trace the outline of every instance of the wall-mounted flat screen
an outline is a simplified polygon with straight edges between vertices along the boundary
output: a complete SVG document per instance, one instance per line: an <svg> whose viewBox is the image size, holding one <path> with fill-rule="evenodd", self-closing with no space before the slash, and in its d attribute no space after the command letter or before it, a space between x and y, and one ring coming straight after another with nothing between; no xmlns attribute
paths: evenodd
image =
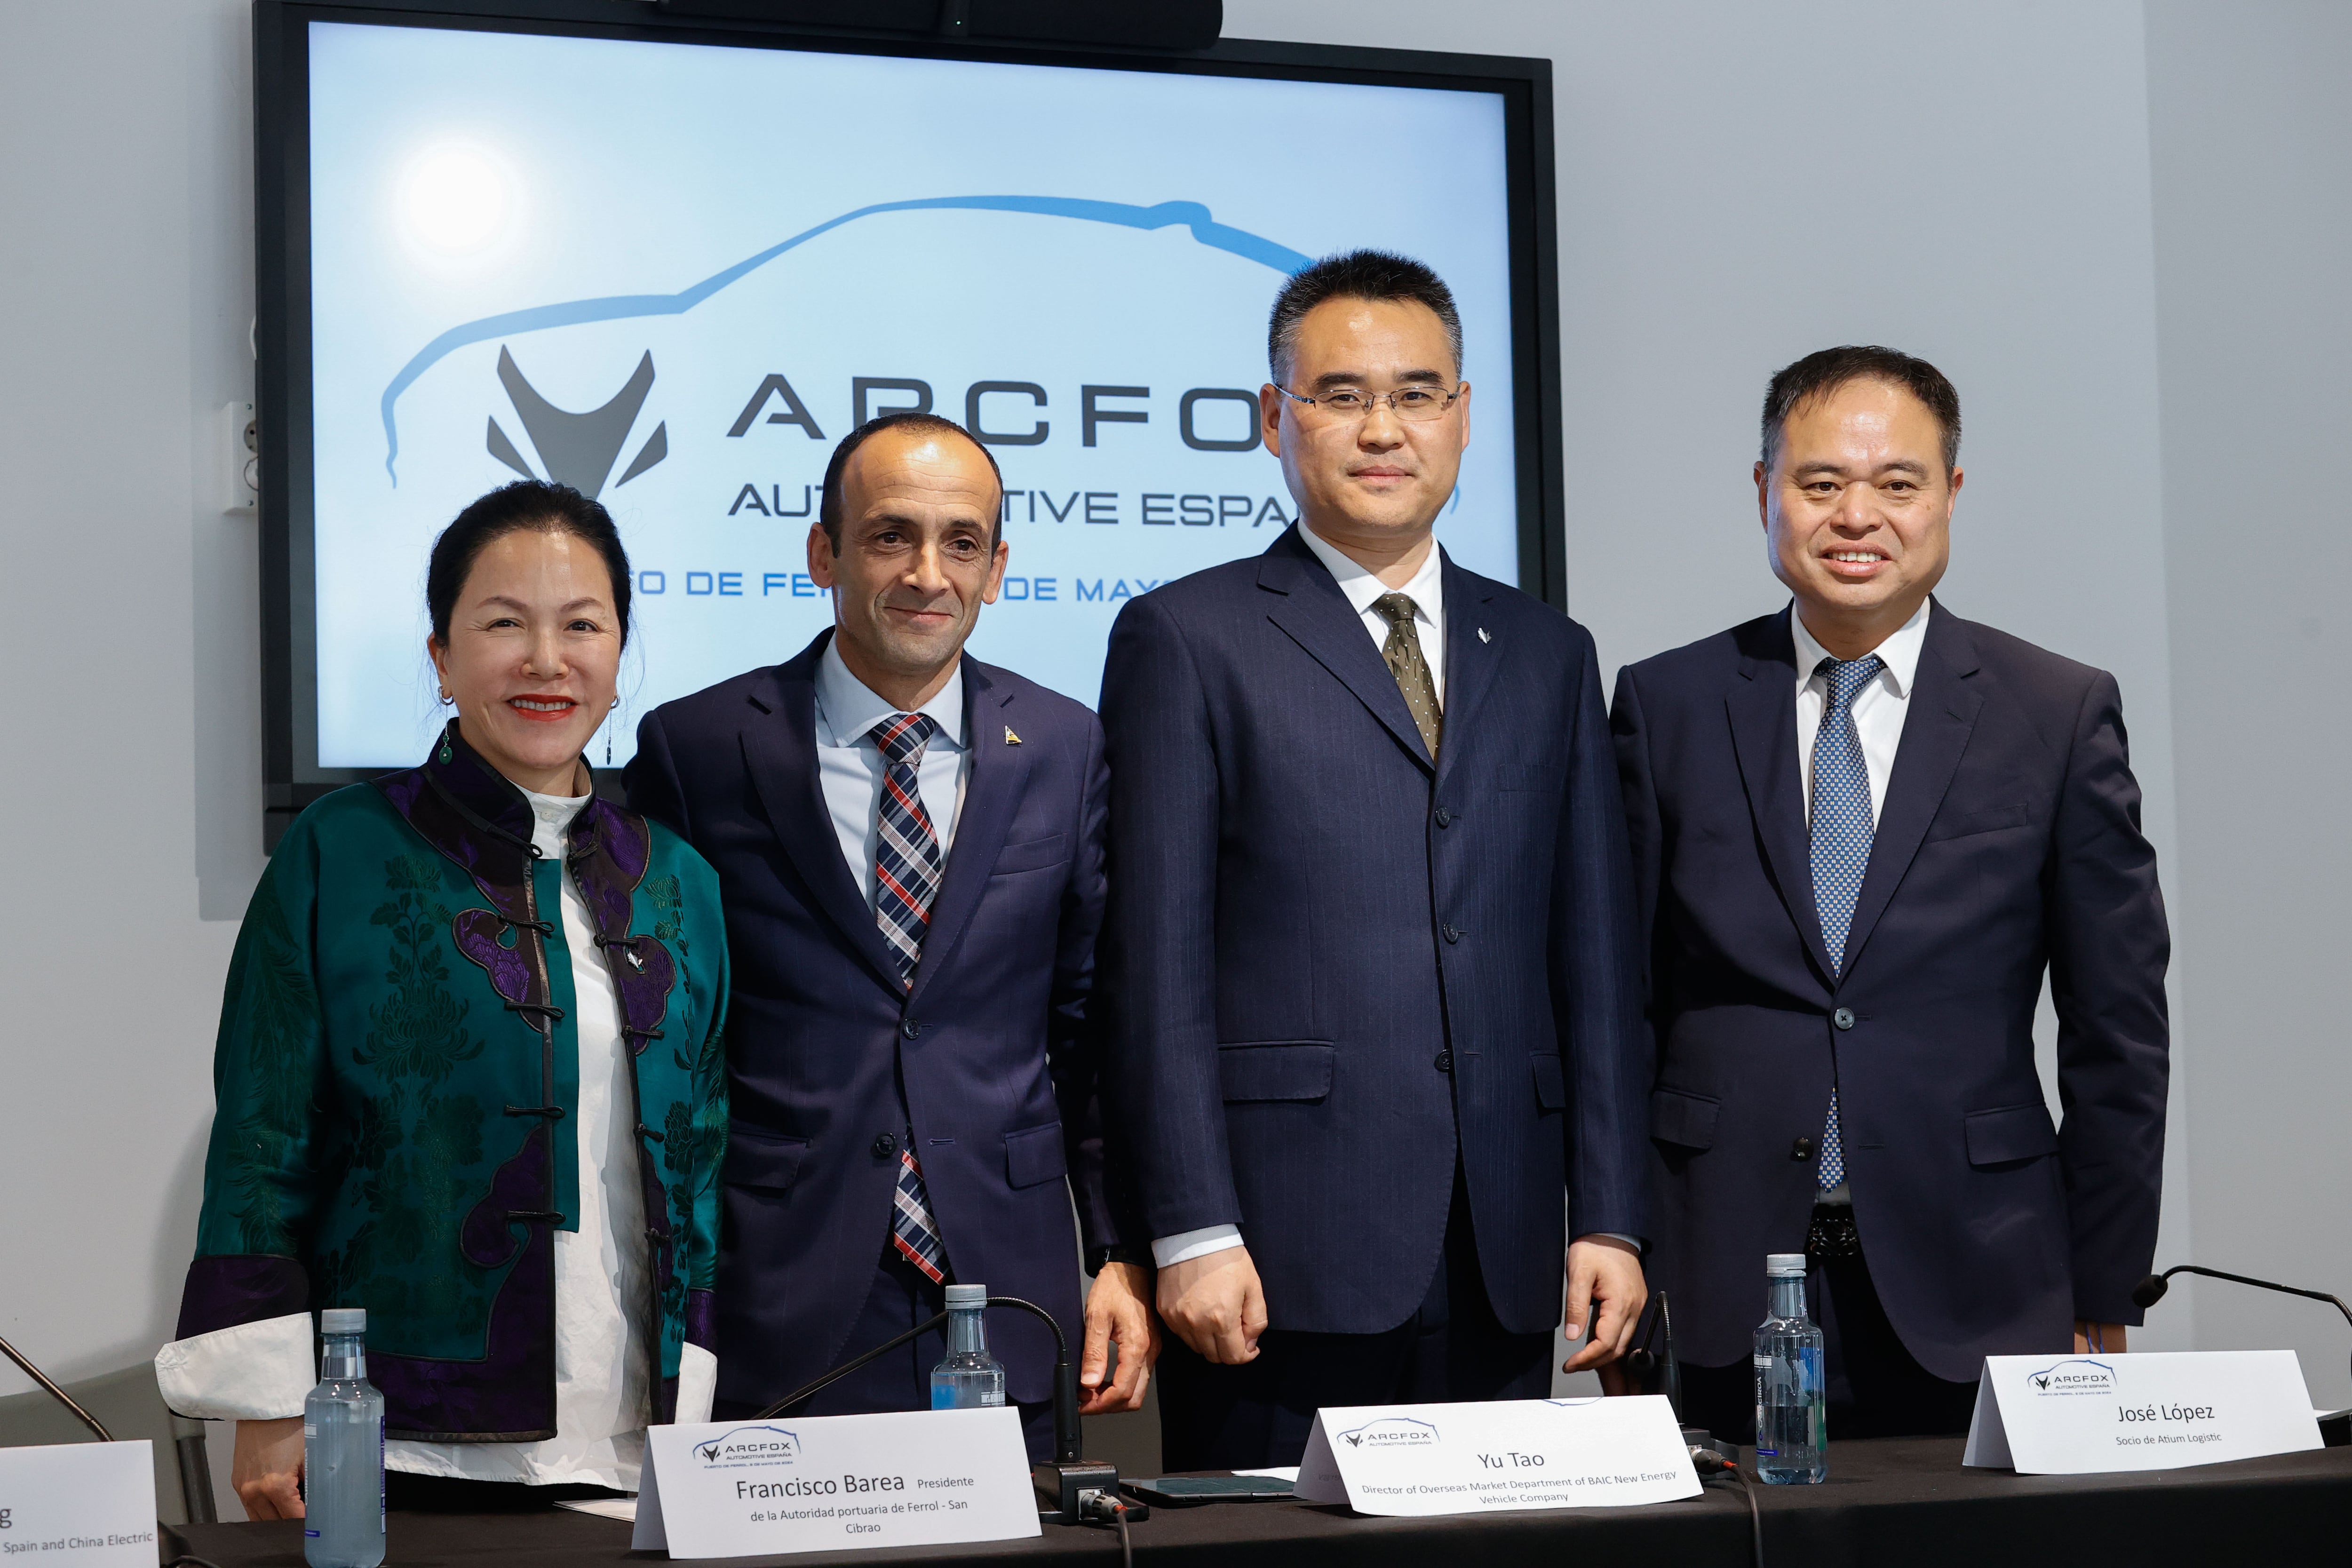
<svg viewBox="0 0 2352 1568"><path fill-rule="evenodd" d="M1557 448L1540 416L1551 402L1549 109L1541 64L1224 43L1201 56L999 48L666 24L653 8L601 4L520 21L446 12L267 5L261 9L264 500L269 550L271 806L284 813L337 783L415 762L442 721L424 649L423 573L431 539L471 499L524 475L571 484L613 510L635 568L635 629L617 708L589 758L625 763L647 708L798 651L832 616L805 562L824 468L835 443L866 416L925 407L971 427L1003 465L1010 568L1002 600L982 613L971 650L1091 704L1111 622L1125 601L1172 578L1266 548L1295 510L1255 425L1269 306L1286 277L1320 255L1369 245L1423 258L1451 283L1464 315L1475 435L1439 537L1461 563L1556 597Z"/></svg>

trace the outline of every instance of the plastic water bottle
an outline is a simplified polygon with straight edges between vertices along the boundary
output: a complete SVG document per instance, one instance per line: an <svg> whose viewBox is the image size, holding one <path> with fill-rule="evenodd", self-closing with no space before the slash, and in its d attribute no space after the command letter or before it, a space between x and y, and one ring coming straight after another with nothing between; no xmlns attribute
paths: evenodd
<svg viewBox="0 0 2352 1568"><path fill-rule="evenodd" d="M1767 1256L1768 1316L1753 1333L1753 1361L1757 1394L1756 1466L1759 1478L1769 1484L1816 1484L1827 1478L1823 1333L1808 1317L1804 1290L1807 1259L1803 1254L1774 1254Z"/></svg>
<svg viewBox="0 0 2352 1568"><path fill-rule="evenodd" d="M386 1556L383 1473L384 1399L365 1379L364 1309L326 1309L320 1313L323 1345L321 1380L307 1398L304 1415L305 1487L304 1554L311 1568L377 1568Z"/></svg>
<svg viewBox="0 0 2352 1568"><path fill-rule="evenodd" d="M946 1302L950 1314L948 1355L931 1373L931 1408L936 1410L992 1407L1005 1405L1005 1373L1002 1364L987 1352L985 1329L986 1287L979 1284L946 1286Z"/></svg>

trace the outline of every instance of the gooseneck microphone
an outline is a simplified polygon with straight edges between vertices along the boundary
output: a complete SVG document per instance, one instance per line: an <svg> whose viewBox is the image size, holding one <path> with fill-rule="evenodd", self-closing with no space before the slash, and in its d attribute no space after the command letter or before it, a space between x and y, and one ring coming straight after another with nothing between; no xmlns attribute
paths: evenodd
<svg viewBox="0 0 2352 1568"><path fill-rule="evenodd" d="M0 1338L0 1351L46 1392L82 1423L101 1441L111 1442L115 1440L104 1426L4 1338Z"/></svg>
<svg viewBox="0 0 2352 1568"><path fill-rule="evenodd" d="M1055 1458L1033 1465L1033 1482L1055 1505L1055 1514L1064 1522L1077 1522L1091 1496L1106 1493L1116 1500L1119 1479L1115 1466L1082 1458L1077 1375L1064 1331L1055 1318L1043 1308L1019 1298L990 1295L986 1305L1023 1310L1043 1321L1053 1332L1056 1345L1053 1400ZM950 1314L945 1311L835 1367L758 1413L753 1421L770 1420L802 1404L830 1384L919 1337L946 1326Z"/></svg>
<svg viewBox="0 0 2352 1568"><path fill-rule="evenodd" d="M2188 1273L2333 1304L2352 1326L2352 1309L2338 1296L2193 1265L2179 1265L2145 1278L2130 1291L2133 1303L2144 1310L2154 1305L2167 1294L2169 1279L2174 1274ZM2347 1421L2348 1413L2341 1412L2326 1417L2321 1422L2323 1436L2329 1446L2342 1446L2352 1439L2352 1421Z"/></svg>

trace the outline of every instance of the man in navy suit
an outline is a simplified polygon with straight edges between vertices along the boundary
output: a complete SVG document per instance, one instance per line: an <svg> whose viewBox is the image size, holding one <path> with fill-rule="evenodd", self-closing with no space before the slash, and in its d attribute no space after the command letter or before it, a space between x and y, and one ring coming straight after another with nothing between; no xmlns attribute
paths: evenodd
<svg viewBox="0 0 2352 1568"><path fill-rule="evenodd" d="M1650 958L1649 1008L1656 1051L1652 1121L1659 1197L1652 1278L1673 1303L1690 1419L1743 1436L1755 1420L1749 1334L1763 1314L1765 1254L1807 1251L1813 1308L1826 1332L1830 1432L1852 1436L1966 1430L1984 1355L2121 1350L2156 1239L2167 1082L2166 921L2113 677L1953 615L1929 596L1948 563L1949 519L1961 485L1958 395L1934 366L1886 349L1844 347L1807 356L1773 378L1755 477L1771 563L1793 606L1622 671L1612 714ZM2045 973L2056 1012L2063 1128L2053 1124L2037 1072L2032 1026Z"/></svg>
<svg viewBox="0 0 2352 1568"><path fill-rule="evenodd" d="M723 1366L714 1408L721 1419L751 1413L940 1310L946 1282L976 1283L1041 1304L1066 1326L1078 1323L1081 1240L1070 1223L1074 1175L1087 1263L1101 1268L1085 1310L1085 1412L1136 1408L1155 1350L1141 1268L1103 1259L1116 1243L1092 1125L1099 1053L1087 1022L1102 900L1107 783L1100 728L1085 708L1013 674L961 656L982 605L996 599L1009 554L1001 536L1001 480L992 456L958 426L929 415L894 415L863 425L835 450L808 545L810 575L833 595L836 624L795 658L657 708L645 718L627 779L633 803L679 831L719 873L733 984L729 1033L731 1113L716 1300ZM933 1333L832 1385L802 1408L814 1415L929 1408L929 1373L945 1352ZM988 1328L1037 1454L1049 1444L1053 1339L1034 1318L999 1311ZM1115 1379L1103 1373L1110 1341L1119 1348Z"/></svg>
<svg viewBox="0 0 2352 1568"><path fill-rule="evenodd" d="M1160 1376L1165 1463L1173 1469L1296 1464L1318 1406L1545 1396L1564 1302L1571 1339L1594 1327L1576 1367L1620 1354L1644 1299L1636 1238L1644 1231L1643 1072L1629 862L1591 638L1555 609L1453 563L1432 539L1469 433L1458 317L1445 285L1417 261L1364 251L1328 259L1293 278L1274 308L1261 426L1301 514L1264 554L1196 574L1132 601L1114 625L1101 704L1112 765L1111 890L1104 952L1116 1122L1132 1150L1171 1344Z"/></svg>

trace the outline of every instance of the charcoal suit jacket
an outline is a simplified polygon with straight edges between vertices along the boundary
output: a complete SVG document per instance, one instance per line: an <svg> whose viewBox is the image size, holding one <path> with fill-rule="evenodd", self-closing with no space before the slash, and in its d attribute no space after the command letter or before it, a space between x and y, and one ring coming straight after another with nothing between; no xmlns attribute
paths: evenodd
<svg viewBox="0 0 2352 1568"><path fill-rule="evenodd" d="M735 678L646 714L627 778L633 805L684 836L717 871L737 990L727 1029L731 1117L716 1289L720 1401L767 1405L835 1364L874 1280L892 1222L898 1142L911 1132L954 1279L1044 1305L1076 1340L1081 1250L1072 1220L1072 1175L1087 1247L1112 1243L1090 1121L1097 1072L1087 1016L1101 908L1107 784L1099 726L1085 707L1000 668L962 659L971 773L911 991L907 988L841 848L821 794L814 727L815 671L829 629L790 662ZM992 1312L989 1339L1016 1401L1050 1399L1053 1340L1025 1313Z"/></svg>
<svg viewBox="0 0 2352 1568"><path fill-rule="evenodd" d="M1397 1328L1420 1306L1441 1258L1458 1157L1484 1281L1504 1329L1538 1333L1560 1321L1567 1234L1644 1232L1645 1125L1632 894L1622 814L1591 639L1580 625L1514 588L1444 563L1444 725L1434 761L1364 623L1293 528L1260 556L1223 564L1140 595L1122 610L1111 636L1101 710L1112 766L1111 889L1103 950L1112 1102L1151 1237L1236 1224L1262 1277L1274 1329L1370 1334Z"/></svg>
<svg viewBox="0 0 2352 1568"><path fill-rule="evenodd" d="M1797 749L1795 653L1787 610L1622 670L1612 716L1649 958L1648 1010L1654 1038L1651 1122L1658 1207L1651 1279L1672 1300L1679 1354L1709 1366L1744 1359L1763 1310L1763 1256L1804 1249L1832 1084L1838 1091L1845 1168L1870 1277L1903 1343L1929 1372L1954 1382L1976 1378L1984 1355L2063 1351L2074 1319L2138 1323L2128 1292L2150 1267L2158 1217L2168 1070L2167 923L2113 678L1933 605L1840 973L1832 973L1815 904ZM2036 1068L2032 1025L2045 974L2055 1008L2063 1126L2053 1122Z"/></svg>

